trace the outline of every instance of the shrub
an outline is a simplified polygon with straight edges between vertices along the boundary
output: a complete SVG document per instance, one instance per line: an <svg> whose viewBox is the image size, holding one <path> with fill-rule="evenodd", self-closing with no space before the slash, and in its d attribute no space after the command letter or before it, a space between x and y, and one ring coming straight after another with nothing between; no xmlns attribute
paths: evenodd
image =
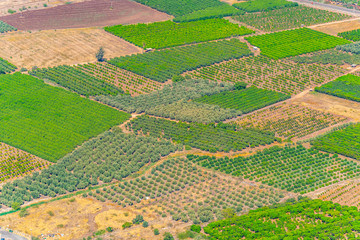
<svg viewBox="0 0 360 240"><path fill-rule="evenodd" d="M160 233L158 229L154 229L154 235L159 235Z"/></svg>
<svg viewBox="0 0 360 240"><path fill-rule="evenodd" d="M123 229L130 228L133 224L130 222L125 222L122 226Z"/></svg>
<svg viewBox="0 0 360 240"><path fill-rule="evenodd" d="M190 230L194 232L200 233L201 231L201 226L197 225L193 224L195 225L191 225Z"/></svg>

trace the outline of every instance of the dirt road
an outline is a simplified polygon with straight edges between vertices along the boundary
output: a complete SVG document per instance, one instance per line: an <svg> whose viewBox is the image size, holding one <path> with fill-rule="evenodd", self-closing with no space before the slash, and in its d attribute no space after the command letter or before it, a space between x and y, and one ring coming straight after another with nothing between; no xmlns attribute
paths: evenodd
<svg viewBox="0 0 360 240"><path fill-rule="evenodd" d="M349 9L342 7L334 5L327 4L305 0L290 0L290 1L299 3L300 4L308 6L322 9L330 11L335 12L346 14L359 17L360 15L360 11L352 9Z"/></svg>

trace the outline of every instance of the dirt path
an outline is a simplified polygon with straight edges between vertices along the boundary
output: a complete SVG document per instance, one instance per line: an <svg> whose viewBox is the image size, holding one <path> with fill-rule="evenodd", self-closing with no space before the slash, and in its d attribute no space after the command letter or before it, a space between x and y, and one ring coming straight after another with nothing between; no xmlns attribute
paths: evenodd
<svg viewBox="0 0 360 240"><path fill-rule="evenodd" d="M128 134L131 133L131 132L126 129L126 125L132 120L136 118L141 115L144 115L144 113L141 114L133 113L131 114L131 118L130 118L126 121L120 125L118 126L123 132Z"/></svg>

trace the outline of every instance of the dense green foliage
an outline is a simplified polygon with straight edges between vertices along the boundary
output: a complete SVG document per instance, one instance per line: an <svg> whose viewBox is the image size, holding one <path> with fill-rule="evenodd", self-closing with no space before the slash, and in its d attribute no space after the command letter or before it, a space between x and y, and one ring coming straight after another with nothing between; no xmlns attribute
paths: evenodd
<svg viewBox="0 0 360 240"><path fill-rule="evenodd" d="M271 58L276 59L308 53L321 50L329 49L337 46L338 45L349 43L348 40L343 39L320 32L307 28L299 28L301 29L290 30L279 32L249 37L244 38L249 41L253 45L259 47L261 51L261 54L267 56Z"/></svg>
<svg viewBox="0 0 360 240"><path fill-rule="evenodd" d="M360 54L360 42L354 42L356 43L352 43L344 45L337 46L336 49L339 50L346 52L352 53L358 55ZM356 57L358 57L357 55Z"/></svg>
<svg viewBox="0 0 360 240"><path fill-rule="evenodd" d="M237 9L225 3L221 2L217 0L180 0L176 1L160 0L135 0L138 2L156 9L169 14L175 16L174 21L178 22L185 21L189 21L220 17L228 16L237 13Z"/></svg>
<svg viewBox="0 0 360 240"><path fill-rule="evenodd" d="M353 158L360 160L360 124L354 124L342 129L337 130L316 138L311 142L312 146L320 150L332 153L336 153Z"/></svg>
<svg viewBox="0 0 360 240"><path fill-rule="evenodd" d="M339 36L352 41L360 41L360 29L358 29L354 30L345 32L338 33L338 37Z"/></svg>
<svg viewBox="0 0 360 240"><path fill-rule="evenodd" d="M360 77L351 74L347 74L349 75L342 76L331 82L325 84L320 87L315 88L316 91L319 92L351 100L360 102Z"/></svg>
<svg viewBox="0 0 360 240"><path fill-rule="evenodd" d="M294 7L298 6L298 3L286 1L287 0L249 0L251 1L247 1L233 4L234 7L238 8L247 12L261 12L268 11L276 9L286 8L290 7Z"/></svg>
<svg viewBox="0 0 360 240"><path fill-rule="evenodd" d="M236 123L243 128L254 128L267 131L275 132L280 137L287 138L291 138L295 137L300 138L315 132L329 127L344 121L346 120L346 118L327 113L296 104L289 104L285 103L280 105L270 107L239 119Z"/></svg>
<svg viewBox="0 0 360 240"><path fill-rule="evenodd" d="M301 92L308 88L317 86L318 85L340 76L346 72L343 68L334 66L326 66L314 63L315 64L300 64L285 60L277 61L261 55L260 56L250 57L224 62L206 67L186 73L185 77L199 79L205 79L215 81L228 81L237 83L239 81L245 82L251 85L266 89L293 95Z"/></svg>
<svg viewBox="0 0 360 240"><path fill-rule="evenodd" d="M84 98L60 88L53 87L43 83L42 81L31 76L17 73L10 75L0 75L0 141L21 149L47 160L56 161L85 141L117 124L123 123L130 115L111 108Z"/></svg>
<svg viewBox="0 0 360 240"><path fill-rule="evenodd" d="M197 68L209 65L226 60L234 59L252 55L252 52L247 47L246 43L241 42L237 39L232 39L230 40L225 40L214 42L210 42L181 47L177 47L169 49L122 57L112 59L108 62L119 67L160 82L164 82L176 75L180 74L186 71L193 70Z"/></svg>
<svg viewBox="0 0 360 240"><path fill-rule="evenodd" d="M258 88L253 86L249 88L242 90L229 91L209 96L204 96L195 100L195 101L203 103L217 105L224 108L236 109L241 111L244 113L248 113L267 106L290 98L290 96L285 94L273 91Z"/></svg>
<svg viewBox="0 0 360 240"><path fill-rule="evenodd" d="M276 31L301 27L303 25L307 26L346 19L352 17L348 15L336 13L300 5L301 6L296 7L286 8L274 10L266 12L246 14L244 15L234 16L233 18L238 21L243 22L260 30L268 32Z"/></svg>
<svg viewBox="0 0 360 240"><path fill-rule="evenodd" d="M337 50L333 49L311 53L311 54L302 55L300 56L290 57L289 60L299 63L305 63L310 64L312 63L325 64L323 65L330 64L342 65L347 64L360 64L360 56L358 55L346 53L339 51L338 50L341 50L346 51L347 46L352 44L345 44L347 45L342 45L337 47ZM359 54L360 52L360 47L359 49Z"/></svg>
<svg viewBox="0 0 360 240"><path fill-rule="evenodd" d="M0 59L0 74L3 74L10 73L16 70L18 68L9 62L1 58Z"/></svg>
<svg viewBox="0 0 360 240"><path fill-rule="evenodd" d="M199 80L185 80L187 81L177 82L169 85L165 85L163 89L151 93L146 95L142 95L131 97L127 95L109 96L102 96L96 97L96 99L106 104L131 113L135 112L140 113L144 112L148 114L184 121L207 123L221 121L241 114L241 112L228 109L223 109L217 106L213 106L200 103L189 102L190 99L198 98L206 95L210 95L234 89L234 85L231 83L218 83L213 81Z"/></svg>
<svg viewBox="0 0 360 240"><path fill-rule="evenodd" d="M360 232L360 223L359 225L360 213L356 207L343 206L326 201L305 199L298 202L280 204L251 211L248 214L230 219L226 219L211 223L204 228L205 233L209 234L212 239L227 240L250 239L356 239Z"/></svg>
<svg viewBox="0 0 360 240"><path fill-rule="evenodd" d="M180 23L175 23L171 21L159 22L146 24L124 25L118 25L107 27L105 27L105 30L130 42L140 47L149 48L155 48L157 49L171 47L192 43L196 43L225 38L235 36L239 36L254 33L254 31L242 26L240 27L236 24L231 23L225 19L209 19L199 21Z"/></svg>
<svg viewBox="0 0 360 240"><path fill-rule="evenodd" d="M216 125L212 124L207 125L198 123L189 123L178 122L155 118L144 115L133 120L125 126L137 134L149 134L150 136L168 139L172 139L173 141L182 143L201 150L214 152L219 151L242 150L248 147L252 147L269 144L273 143L275 139L272 133L254 130L242 130L236 131L234 126L227 124L220 123Z"/></svg>
<svg viewBox="0 0 360 240"><path fill-rule="evenodd" d="M176 146L165 140L158 141L156 138L137 136L130 134L124 134L118 129L106 132L87 142L70 154L61 159L55 164L44 170L40 173L35 173L31 176L26 177L4 185L1 192L0 199L1 204L9 206L14 202L22 203L45 196L54 197L59 194L63 194L85 188L92 185L97 185L103 183L109 183L114 179L121 180L131 174L136 172L146 164L157 162L162 156L166 156L170 153L183 148L181 145Z"/></svg>
<svg viewBox="0 0 360 240"><path fill-rule="evenodd" d="M64 65L65 66L61 66L50 68L36 69L30 72L30 74L39 78L53 82L62 86L81 95L87 96L106 95L116 95L123 92L121 88L118 88L102 79L85 73L73 67Z"/></svg>
<svg viewBox="0 0 360 240"><path fill-rule="evenodd" d="M307 149L301 145L294 147L290 146L282 147L277 146L266 149L248 157L224 158L219 158L208 156L187 155L189 159L203 167L216 170L236 176L241 176L247 179L254 180L275 187L302 194L344 180L360 176L360 166L352 161L342 159L336 156L331 157L327 154L320 153L318 150L311 149Z"/></svg>
<svg viewBox="0 0 360 240"><path fill-rule="evenodd" d="M16 31L17 29L14 27L2 21L0 21L0 33L4 33L12 31Z"/></svg>

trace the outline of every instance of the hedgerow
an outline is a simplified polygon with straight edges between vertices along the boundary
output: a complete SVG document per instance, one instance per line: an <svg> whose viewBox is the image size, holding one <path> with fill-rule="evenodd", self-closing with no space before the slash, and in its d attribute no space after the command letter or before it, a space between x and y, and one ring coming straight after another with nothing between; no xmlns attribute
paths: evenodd
<svg viewBox="0 0 360 240"><path fill-rule="evenodd" d="M333 48L339 45L346 44L350 41L343 39L320 32L307 28L299 28L301 29L289 30L279 32L249 37L244 38L249 41L249 43L260 48L261 54L267 56L271 58L276 59L292 56Z"/></svg>
<svg viewBox="0 0 360 240"><path fill-rule="evenodd" d="M242 2L233 4L234 7L238 8L247 12L263 12L272 10L277 9L285 8L294 7L298 6L298 3L286 1L287 0L252 0L250 1Z"/></svg>
<svg viewBox="0 0 360 240"><path fill-rule="evenodd" d="M331 153L335 153L339 154L360 160L360 124L355 124L347 126L346 128L337 130L321 136L316 137L313 141L310 142L313 147L317 149Z"/></svg>
<svg viewBox="0 0 360 240"><path fill-rule="evenodd" d="M21 205L25 202L45 196L56 197L54 196L64 194L88 187L110 182L114 180L121 180L131 174L136 172L146 164L157 162L162 157L183 148L180 144L176 146L168 141L163 140L159 141L155 138L138 136L123 133L119 128L112 131L108 131L85 143L77 149L60 160L55 164L44 170L40 173L35 173L31 176L26 177L4 185L1 190L0 199L0 203L10 207L13 202L21 203Z"/></svg>
<svg viewBox="0 0 360 240"><path fill-rule="evenodd" d="M254 33L254 31L242 26L231 23L225 19L209 19L200 21L181 23L178 24L171 21L159 22L146 24L124 25L118 25L107 27L105 27L105 30L130 42L140 47L147 48L154 48L158 49L177 46L192 43L196 43L225 38L235 36L239 36Z"/></svg>
<svg viewBox="0 0 360 240"><path fill-rule="evenodd" d="M227 91L209 96L207 95L200 98L193 100L195 101L203 103L216 105L223 108L236 109L241 111L244 113L248 113L267 106L290 98L290 96L285 94L273 91L261 89L254 86L241 90Z"/></svg>
<svg viewBox="0 0 360 240"><path fill-rule="evenodd" d="M282 147L277 146L266 149L248 157L223 158L219 158L208 156L188 155L188 159L203 167L218 171L252 180L278 188L289 191L303 194L334 183L360 176L360 168L359 164L349 160L342 159L337 156L329 156L329 154L320 153L317 149L307 149L301 145L294 147L290 146Z"/></svg>
<svg viewBox="0 0 360 240"><path fill-rule="evenodd" d="M248 214L233 218L213 222L204 227L204 231L213 239L235 240L240 239L262 239L266 238L297 239L354 239L360 234L360 225L358 221L360 214L356 207L343 206L330 202L326 202L319 200L311 200L305 198L299 202L278 204L270 207L266 207L251 211Z"/></svg>
<svg viewBox="0 0 360 240"><path fill-rule="evenodd" d="M236 39L213 42L202 43L188 46L178 47L157 51L111 59L107 62L119 67L160 82L165 82L174 76L194 69L227 60L240 58L244 56L254 55L249 49L246 44Z"/></svg>
<svg viewBox="0 0 360 240"><path fill-rule="evenodd" d="M78 95L59 88L47 85L42 81L31 76L17 73L10 75L0 75L0 141L28 152L46 160L52 161L56 161L85 141L124 121L129 118L129 114L119 111L87 99L83 98Z"/></svg>
<svg viewBox="0 0 360 240"><path fill-rule="evenodd" d="M126 128L137 134L142 134L171 140L182 143L186 145L206 151L214 152L219 151L229 152L230 150L237 151L250 147L253 147L270 144L274 142L275 138L273 133L255 130L237 130L233 125L220 123L216 125L214 124L189 123L178 122L142 115L133 120L126 125Z"/></svg>

